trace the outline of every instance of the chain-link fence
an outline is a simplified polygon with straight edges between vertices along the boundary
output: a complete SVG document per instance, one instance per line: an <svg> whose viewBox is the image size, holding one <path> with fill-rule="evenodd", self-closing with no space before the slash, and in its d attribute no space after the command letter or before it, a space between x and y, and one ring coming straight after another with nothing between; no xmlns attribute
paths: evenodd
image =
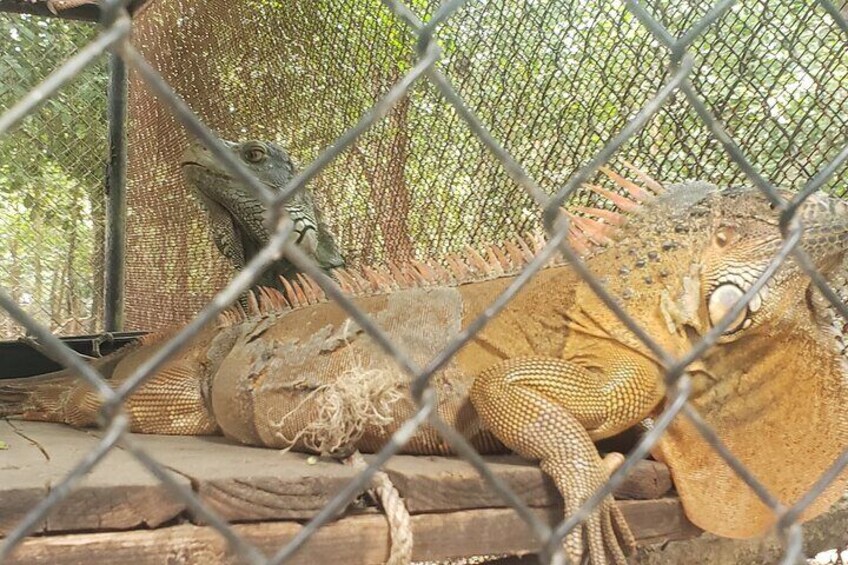
<svg viewBox="0 0 848 565"><path fill-rule="evenodd" d="M97 62L81 73L77 80L25 120L18 128L0 141L0 240L5 242L0 251L0 282L28 313L58 334L73 335L102 331L103 278L103 246L105 237L104 173L107 154L106 79L105 64ZM98 33L97 26L91 23L0 13L0 108L8 109L42 80L59 64ZM23 329L4 314L0 314L0 339L20 337Z"/></svg>
<svg viewBox="0 0 848 565"><path fill-rule="evenodd" d="M311 162L411 67L415 36L396 19L384 16L378 0L296 3L283 10L271 2L182 1L146 3L135 16L132 43L206 123L225 139L275 139L301 163ZM640 109L668 76L662 46L620 2L567 2L542 5L527 2L483 3L464 6L440 29L443 51L438 64L473 111L550 195ZM515 191L507 174L433 87L421 82L388 115L310 183L351 266L443 256L471 245L477 248L540 228L539 212L527 194ZM751 161L775 184L797 188L831 156L848 121L844 106L844 39L816 4L739 3L692 42L697 58L692 84L737 139L744 139ZM3 261L6 287L65 334L102 329L103 167L106 155L105 64L90 69L25 125L44 141L29 145L30 160L17 159L11 151L22 144L10 136L5 182L15 187L2 219L18 261ZM205 218L181 174L178 157L187 142L184 128L132 75L129 97L129 200L126 319L128 328L149 331L187 322L232 277L232 268L211 244ZM697 178L733 185L743 177L682 97L674 96L617 154L668 182ZM94 32L93 25L4 15L8 45L0 75L9 102ZM704 16L702 3L648 4L676 34ZM23 222L14 199L39 203L24 206L33 219ZM75 170L56 178L54 161ZM430 14L438 3L423 2L420 11ZM64 102L63 111L47 116L48 109ZM9 326L4 335L14 338L21 328ZM824 188L842 190L832 179Z"/></svg>
<svg viewBox="0 0 848 565"><path fill-rule="evenodd" d="M512 94L509 87L476 90L464 82L487 72L509 85L529 72L540 81L573 76L555 57L550 70L517 57L496 57L495 47L517 41L507 25L500 34L473 33L483 18L504 12L511 3L471 3L455 0L436 5L385 0L378 16L397 32L385 38L401 59L395 73L376 83L373 106L364 99L355 124L336 124L333 139L302 153L307 166L283 191L274 195L248 173L174 91L140 51L168 51L155 45L134 46L127 41L132 26L119 1L103 1L103 32L0 117L0 134L5 134L40 107L44 96L57 97L67 82L109 49L120 56L135 73L135 89L148 89L178 122L207 145L226 167L272 210L315 179L335 187L332 164L355 158L364 140L396 139L410 124L394 121L411 99L423 98L418 111L430 110L434 124L444 124L427 139L460 142L475 145L489 168L445 172L450 183L468 177L461 201L483 208L522 210L508 230L526 230L521 218L546 218L551 241L480 318L425 367L415 365L381 328L295 247L286 244L292 223L284 216L270 219L278 229L268 246L209 303L115 391L89 366L76 357L3 290L0 304L13 318L39 338L51 354L76 371L104 397L102 440L3 542L0 557L9 555L20 542L109 450L121 444L189 506L196 515L221 533L240 557L251 563L283 563L360 492L412 431L426 423L434 426L528 522L543 544L540 555L557 558L563 536L581 523L650 449L677 415L688 419L719 454L778 517L778 529L786 539L785 563L795 563L801 555L800 514L848 465L847 450L792 508L783 507L726 447L689 402L691 383L686 369L712 346L775 272L790 257L802 267L839 315L848 321L848 311L798 244L803 230L794 217L802 202L825 186L837 187L848 156L845 137L846 21L832 3L759 3L754 7L738 7L731 1L675 7L629 1L610 12L590 4L570 5L549 19L519 18L527 26L551 25L549 37L593 38L600 28L649 38L641 53L614 39L578 60L589 66L627 52L629 80L623 80L616 96L604 104L588 82L574 92L564 88L560 97L542 96L536 117L510 116L511 122L501 121L503 108L525 109L524 100L546 90L530 85ZM280 251L318 283L408 374L419 409L363 471L285 546L269 559L199 501L127 434L127 417L119 410L126 397L239 296ZM621 322L661 361L668 393L665 408L609 482L555 528L541 522L505 484L495 478L473 448L438 417L429 385L431 377L555 254L560 252ZM557 215L562 203L577 195L603 164L626 151L644 155L672 177L704 175L715 181L748 179L778 208L785 239L769 266L725 317L684 355L676 359L643 330L565 242L568 219ZM788 54L811 50L792 64L776 50L777 67L757 67L747 49L769 33L778 33L777 41ZM716 100L715 74L723 65L738 70L733 89ZM503 177L501 195L489 200L473 190L477 178ZM338 12L327 12L315 21L332 24L340 41L363 31L346 27ZM653 143L663 126L681 137L676 151ZM194 12L213 2L197 2L165 26L189 26ZM597 113L614 113L615 120L587 127L568 110L579 111L585 120ZM797 196L787 203L774 188L776 183L798 187ZM274 14L275 2L244 2L261 15ZM816 114L831 116L827 125L818 130L803 118ZM766 24L785 19L805 23L776 32ZM370 22L374 12L354 13L350 21ZM389 149L379 156L388 167L399 154ZM454 46L470 37L474 46L467 54ZM553 145L574 153L571 168ZM761 10L759 23L751 24L745 10ZM792 70L790 83L779 82L784 65ZM238 29L242 21L224 18L226 28ZM749 90L760 104L739 100ZM445 234L461 230L459 221L445 227ZM556 112L557 117L541 128L538 121ZM735 127L727 127L735 114L743 116ZM423 176L404 179L411 187ZM498 229L482 239L503 235ZM825 104L817 95L832 94ZM509 132L525 132L519 140Z"/></svg>

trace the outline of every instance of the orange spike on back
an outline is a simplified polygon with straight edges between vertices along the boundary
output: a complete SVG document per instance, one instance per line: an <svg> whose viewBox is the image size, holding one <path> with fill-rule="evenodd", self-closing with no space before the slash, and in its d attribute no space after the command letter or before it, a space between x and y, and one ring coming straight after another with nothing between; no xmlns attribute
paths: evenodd
<svg viewBox="0 0 848 565"><path fill-rule="evenodd" d="M468 259L467 264L471 267L477 270L478 274L484 274L488 272L488 267L487 263L477 250L470 246L466 246L465 249Z"/></svg>
<svg viewBox="0 0 848 565"><path fill-rule="evenodd" d="M490 252L494 257L497 261L500 268L502 272L509 272L512 267L512 263L509 258L500 245L491 245L490 248Z"/></svg>
<svg viewBox="0 0 848 565"><path fill-rule="evenodd" d="M444 257L450 269L456 280L463 280L470 275L469 271L465 262L459 259L456 254L451 254Z"/></svg>
<svg viewBox="0 0 848 565"><path fill-rule="evenodd" d="M485 275L502 275L504 271L503 267L499 260L499 259L494 250L495 245L487 246L485 259L486 265Z"/></svg>
<svg viewBox="0 0 848 565"><path fill-rule="evenodd" d="M576 225L589 239L589 240L601 245L606 245L612 242L610 235L612 231L610 226L588 217L574 215L569 213L573 225Z"/></svg>
<svg viewBox="0 0 848 565"><path fill-rule="evenodd" d="M531 250L531 245L535 247L535 243L538 237L533 236L529 236L525 238L520 238L516 241L521 251L523 256L527 262L531 261L535 254L532 248Z"/></svg>
<svg viewBox="0 0 848 565"><path fill-rule="evenodd" d="M278 309L285 309L290 307L290 305L283 293L276 289L269 289L269 294L272 298L275 306ZM273 291L272 294L270 291Z"/></svg>
<svg viewBox="0 0 848 565"><path fill-rule="evenodd" d="M295 291L296 292L301 305L308 305L309 301L302 287L298 281L292 281L292 286Z"/></svg>
<svg viewBox="0 0 848 565"><path fill-rule="evenodd" d="M542 233L537 233L530 239L530 243L532 247L532 255L534 256L540 253L545 246L547 239L546 234Z"/></svg>
<svg viewBox="0 0 848 565"><path fill-rule="evenodd" d="M323 301L327 299L326 293L325 293L324 289L319 286L314 280L307 276L306 279L313 290L313 292L316 296L318 301Z"/></svg>
<svg viewBox="0 0 848 565"><path fill-rule="evenodd" d="M420 261L414 259L409 262L415 269L426 283L431 284L439 282L436 278L431 268L426 264Z"/></svg>
<svg viewBox="0 0 848 565"><path fill-rule="evenodd" d="M237 314L234 306L227 309L218 314L216 321L219 327L226 327L231 326L236 324L239 318Z"/></svg>
<svg viewBox="0 0 848 565"><path fill-rule="evenodd" d="M297 277L299 284L298 286L301 288L302 292L305 297L308 304L312 304L318 302L317 297L314 292L312 284L310 279L301 273L297 273Z"/></svg>
<svg viewBox="0 0 848 565"><path fill-rule="evenodd" d="M348 270L339 268L334 270L333 274L338 282L341 289L345 294L350 294L354 292L353 283Z"/></svg>
<svg viewBox="0 0 848 565"><path fill-rule="evenodd" d="M504 247L507 254L508 254L511 265L516 266L516 267L522 265L526 262L523 250L517 245L516 241L510 240L504 243Z"/></svg>
<svg viewBox="0 0 848 565"><path fill-rule="evenodd" d="M396 286L403 285L405 281L405 276L402 271L399 267L394 261L390 261L387 266L392 275L392 277L396 284Z"/></svg>
<svg viewBox="0 0 848 565"><path fill-rule="evenodd" d="M622 210L626 212L634 212L640 208L639 204L615 192L608 190L597 185L590 184L586 184L587 187L594 192L606 198L612 202Z"/></svg>
<svg viewBox="0 0 848 565"><path fill-rule="evenodd" d="M401 270L405 279L410 287L419 286L423 279L416 269L409 263L405 263L401 266Z"/></svg>
<svg viewBox="0 0 848 565"><path fill-rule="evenodd" d="M252 315L260 314L261 313L256 295L252 289L246 292L247 296L248 313Z"/></svg>
<svg viewBox="0 0 848 565"><path fill-rule="evenodd" d="M270 289L267 287L261 286L257 288L258 300L260 309L262 312L271 311L273 310L270 294Z"/></svg>
<svg viewBox="0 0 848 565"><path fill-rule="evenodd" d="M392 274L389 270L386 265L381 265L377 267L376 266L375 270L379 278L383 290L388 291L393 289L397 287Z"/></svg>
<svg viewBox="0 0 848 565"><path fill-rule="evenodd" d="M441 280L445 281L446 284L451 284L454 280L452 273L440 262L434 262L431 267L439 278Z"/></svg>
<svg viewBox="0 0 848 565"><path fill-rule="evenodd" d="M649 199L651 195L644 189L628 179L622 176L603 165L599 170L609 178L618 186L624 189L638 202L642 203Z"/></svg>
<svg viewBox="0 0 848 565"><path fill-rule="evenodd" d="M630 162L622 159L622 163L643 183L655 194L659 194L665 192L665 187L646 173Z"/></svg>
<svg viewBox="0 0 848 565"><path fill-rule="evenodd" d="M369 284L371 291L378 290L380 287L379 278L376 273L373 269L367 266L362 266L362 273Z"/></svg>
<svg viewBox="0 0 848 565"><path fill-rule="evenodd" d="M570 246L582 256L584 256L590 253L592 245L585 233L580 230L580 229L573 224L569 226L569 231L568 242Z"/></svg>
<svg viewBox="0 0 848 565"><path fill-rule="evenodd" d="M285 294L286 298L293 308L298 307L302 305L299 299L299 297L294 285L287 279L283 277L280 277L285 289Z"/></svg>

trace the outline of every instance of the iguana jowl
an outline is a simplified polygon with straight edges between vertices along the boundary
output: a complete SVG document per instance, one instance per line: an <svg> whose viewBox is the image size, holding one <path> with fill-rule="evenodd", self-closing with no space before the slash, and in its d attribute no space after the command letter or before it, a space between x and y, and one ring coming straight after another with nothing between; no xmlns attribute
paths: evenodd
<svg viewBox="0 0 848 565"><path fill-rule="evenodd" d="M243 184L232 176L202 144L194 143L187 148L182 157L182 172L194 190L207 213L214 242L219 250L237 270L242 269L269 240L269 232L265 224L267 208ZM321 218L321 213L308 189L298 192L283 206L294 223L293 238L300 248L313 258L324 269L328 271L345 265L332 233ZM273 143L253 140L242 143L222 141L238 159L263 183L274 191L282 191L293 177L295 170L291 158L285 150ZM267 269L256 284L283 289L279 277L294 278L298 270L284 257Z"/></svg>
<svg viewBox="0 0 848 565"><path fill-rule="evenodd" d="M540 463L564 496L566 512L572 512L609 477L592 442L630 427L661 410L665 399L660 363L569 267L556 266L543 270L431 381L438 398L438 413L483 453L509 448ZM301 450L376 450L417 408L407 395L406 375L337 307L309 284L292 285L286 300L272 292L265 293L260 313L225 315L220 326L210 326L126 403L134 431L154 433L205 434L220 432L243 443ZM799 499L848 445L848 389L841 322L792 261L785 263L709 352L688 368L694 384L692 402L729 448L778 499L789 505ZM683 355L720 319L765 268L782 242L775 211L758 191L690 183L657 196L618 230L613 244L589 257L588 264L645 330L673 355ZM427 363L459 330L476 318L513 279L498 270L525 261L530 252L509 244L498 250L499 266L488 266L475 257L468 259L491 279L467 283L466 263L454 262L450 271L420 266L357 277L342 273L340 283L361 293L357 301L418 364ZM678 416L654 451L668 464L688 517L703 529L725 536L748 537L764 533L776 518L685 420ZM81 425L94 425L99 399L83 384L60 372L37 379L0 382L0 414ZM818 193L798 211L806 230L802 244L822 273L844 291L844 255L848 244L848 205ZM565 541L569 557L577 563L585 549L594 563L625 563L623 548L632 542L628 528L610 497ZM123 379L162 343L154 339L99 362L102 371L116 381ZM432 428L424 426L403 449L408 454L442 454L451 450ZM809 507L805 520L823 511L846 489L845 473ZM354 410L358 425L337 417Z"/></svg>

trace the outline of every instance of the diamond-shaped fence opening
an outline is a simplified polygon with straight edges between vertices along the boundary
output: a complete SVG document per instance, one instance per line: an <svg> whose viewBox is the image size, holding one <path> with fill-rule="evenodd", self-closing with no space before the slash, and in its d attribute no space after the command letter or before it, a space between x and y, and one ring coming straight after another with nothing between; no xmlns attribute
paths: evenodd
<svg viewBox="0 0 848 565"><path fill-rule="evenodd" d="M91 42L91 29L26 17L2 19L11 53L0 58L1 95L8 112L0 121L4 201L0 221L11 242L4 251L0 305L53 355L82 374L105 398L100 424L107 430L97 445L24 519L0 547L6 556L118 441L247 562L266 562L262 554L125 433L130 423L120 409L131 395L247 288L281 251L349 315L411 378L415 407L375 458L268 562L283 562L366 486L384 463L426 422L474 466L534 530L543 544L539 554L559 560L561 539L591 514L637 461L645 456L679 413L690 421L692 440L714 449L775 516L787 541L786 563L800 556L798 517L817 494L832 489L848 458L844 453L793 508L784 508L690 402L693 384L687 368L707 352L790 258L810 274L836 320L848 310L798 245L804 230L794 217L803 199L818 189L844 194L848 26L836 7L827 3L765 2L750 4L562 2L414 2L410 7L393 1L298 2L152 1L137 4L131 26L118 2L108 2L100 41L121 56L131 69L128 108L127 326L144 330L188 323L113 390L48 333L99 329L104 224L100 175L91 154L102 154L105 135L103 69L87 65L74 82L59 89L61 78L84 60L86 51L53 74L55 92L35 88L55 54ZM656 362L668 388L667 403L620 469L551 532L489 468L469 442L442 420L432 379L486 321L497 314L544 263L561 252L593 294ZM288 239L294 224L285 216L265 247L236 275L212 247L203 214L180 174L179 157L190 136L199 136L235 175L238 162L215 141L211 130L225 139L272 139L288 149L305 172L272 191L246 176L257 197L272 206L293 191L312 190L351 267L432 257L548 229L550 241L531 264L493 296L492 307L456 335L448 335L434 359L406 350ZM631 163L668 183L697 177L722 185L754 183L780 212L784 240L735 305L685 352L667 351L624 292L612 293L565 240L568 222L557 214L560 203L601 205L584 182L611 184L599 170L604 164ZM802 196L785 202L775 187L800 190ZM18 125L13 117L24 107L27 115Z"/></svg>

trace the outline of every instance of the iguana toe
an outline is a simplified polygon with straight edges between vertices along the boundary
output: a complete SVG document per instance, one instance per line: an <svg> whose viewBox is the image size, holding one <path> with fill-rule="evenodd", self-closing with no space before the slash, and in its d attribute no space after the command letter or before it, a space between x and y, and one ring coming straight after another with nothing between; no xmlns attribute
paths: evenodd
<svg viewBox="0 0 848 565"><path fill-rule="evenodd" d="M565 541L565 550L570 563L578 565L588 560L591 565L627 565L628 561L627 555L632 554L635 548L635 542L628 526L624 520L612 497L607 497L591 515L586 519L582 525L578 526L567 535Z"/></svg>

